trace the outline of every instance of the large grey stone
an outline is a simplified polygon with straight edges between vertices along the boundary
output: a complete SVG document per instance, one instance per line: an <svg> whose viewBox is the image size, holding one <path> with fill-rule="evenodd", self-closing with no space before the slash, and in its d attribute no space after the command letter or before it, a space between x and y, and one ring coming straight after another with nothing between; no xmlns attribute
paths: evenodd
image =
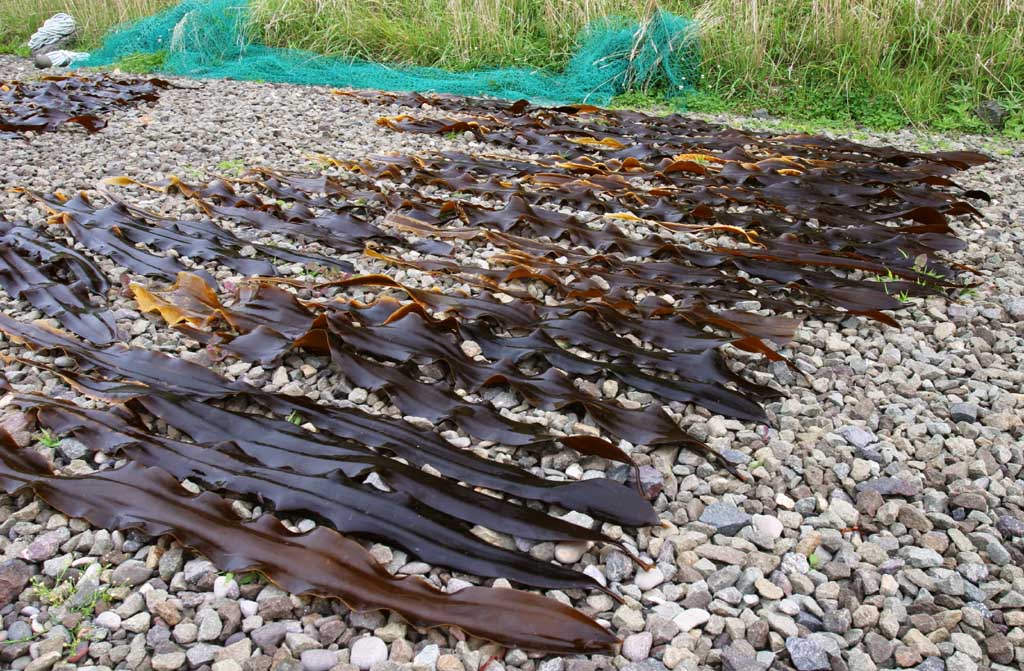
<svg viewBox="0 0 1024 671"><path fill-rule="evenodd" d="M150 578L153 572L144 562L137 560L127 560L119 565L114 570L111 576L111 583L117 586L123 585L134 586L144 583Z"/></svg>
<svg viewBox="0 0 1024 671"><path fill-rule="evenodd" d="M873 432L861 426L850 425L841 428L836 432L840 435L851 445L857 448L863 448L878 441Z"/></svg>
<svg viewBox="0 0 1024 671"><path fill-rule="evenodd" d="M705 508L699 519L701 523L714 527L717 532L728 536L732 536L751 523L751 515L728 503L722 502L716 502Z"/></svg>
<svg viewBox="0 0 1024 671"><path fill-rule="evenodd" d="M303 671L327 671L338 663L338 652L322 649L310 649L302 652L300 658Z"/></svg>
<svg viewBox="0 0 1024 671"><path fill-rule="evenodd" d="M272 622L257 628L251 632L250 637L255 645L261 649L264 653L270 653L281 644L287 633L287 624L284 622Z"/></svg>
<svg viewBox="0 0 1024 671"><path fill-rule="evenodd" d="M0 563L0 609L16 600L31 578L32 570L26 563L20 560L15 559Z"/></svg>
<svg viewBox="0 0 1024 671"><path fill-rule="evenodd" d="M949 409L950 417L954 422L974 422L977 420L978 408L975 404L963 402L959 402L951 404Z"/></svg>
<svg viewBox="0 0 1024 671"><path fill-rule="evenodd" d="M795 637L788 637L785 644L793 665L800 671L829 671L831 667L827 652L818 642L807 638Z"/></svg>
<svg viewBox="0 0 1024 671"><path fill-rule="evenodd" d="M739 640L733 642L722 651L721 655L722 667L723 671L764 671L765 666L757 659L754 647L747 640Z"/></svg>
<svg viewBox="0 0 1024 671"><path fill-rule="evenodd" d="M883 496L892 496L913 497L920 493L921 489L919 485L913 482L892 477L881 477L860 483L856 487L856 492L872 491L877 492Z"/></svg>
<svg viewBox="0 0 1024 671"><path fill-rule="evenodd" d="M386 661L388 654L387 647L383 640L374 636L370 636L358 639L351 645L350 652L350 663L365 671L378 662Z"/></svg>

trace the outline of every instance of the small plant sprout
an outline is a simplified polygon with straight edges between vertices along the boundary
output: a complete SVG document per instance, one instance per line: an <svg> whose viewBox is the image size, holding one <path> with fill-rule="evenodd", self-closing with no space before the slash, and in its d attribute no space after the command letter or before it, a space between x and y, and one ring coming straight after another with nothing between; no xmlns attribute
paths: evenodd
<svg viewBox="0 0 1024 671"><path fill-rule="evenodd" d="M40 443L49 448L57 448L61 443L61 438L56 436L46 429L42 429L37 436Z"/></svg>
<svg viewBox="0 0 1024 671"><path fill-rule="evenodd" d="M249 572L241 575L237 577L236 582L240 585L246 585L255 583L260 580L260 574L253 572Z"/></svg>
<svg viewBox="0 0 1024 671"><path fill-rule="evenodd" d="M216 167L220 172L237 176L243 172L245 167L244 161L240 159L233 160L225 160L218 163Z"/></svg>
<svg viewBox="0 0 1024 671"><path fill-rule="evenodd" d="M185 164L182 169L186 176L192 179L198 180L203 179L205 175L205 171L190 164Z"/></svg>

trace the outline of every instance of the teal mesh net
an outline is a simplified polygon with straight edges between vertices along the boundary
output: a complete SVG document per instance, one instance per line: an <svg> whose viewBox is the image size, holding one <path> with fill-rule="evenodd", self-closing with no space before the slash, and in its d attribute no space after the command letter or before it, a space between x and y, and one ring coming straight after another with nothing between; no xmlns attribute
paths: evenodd
<svg viewBox="0 0 1024 671"><path fill-rule="evenodd" d="M693 21L659 9L642 23L610 19L590 25L579 38L579 49L562 72L515 68L485 69L466 72L452 72L436 68L391 65L322 55L307 51L266 46L251 38L247 0L183 0L179 5L117 29L107 36L102 47L78 66L111 66L129 55L167 53L161 70L169 74L200 78L221 78L404 91L437 92L559 102L586 102L606 105L613 96L629 90L655 88L676 92L688 90L696 84L700 60L698 36Z"/></svg>

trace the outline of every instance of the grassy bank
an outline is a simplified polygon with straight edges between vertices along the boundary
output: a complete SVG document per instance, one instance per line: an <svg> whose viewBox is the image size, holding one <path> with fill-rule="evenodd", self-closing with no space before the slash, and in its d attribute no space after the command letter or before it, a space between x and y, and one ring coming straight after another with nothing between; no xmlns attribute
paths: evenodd
<svg viewBox="0 0 1024 671"><path fill-rule="evenodd" d="M627 103L665 102L708 111L747 111L762 109L794 119L839 125L858 123L891 129L912 123L939 129L983 132L989 128L974 112L982 102L995 101L1008 112L1007 133L1024 136L1024 4L1016 0L661 0L662 8L696 18L701 24L704 77L700 92L681 101L662 91L624 97ZM323 53L352 55L369 59L464 69L488 65L560 66L574 50L574 36L590 21L606 15L640 16L648 7L648 0L252 0L253 32L270 44L303 48ZM0 5L0 44L21 41L51 12L67 8L81 20L87 43L117 20L149 13L173 0L21 0Z"/></svg>

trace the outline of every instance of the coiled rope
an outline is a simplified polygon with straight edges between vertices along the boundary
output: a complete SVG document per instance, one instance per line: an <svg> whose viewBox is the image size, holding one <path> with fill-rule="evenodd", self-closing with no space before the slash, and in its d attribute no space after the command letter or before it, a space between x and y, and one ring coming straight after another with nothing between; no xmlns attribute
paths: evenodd
<svg viewBox="0 0 1024 671"><path fill-rule="evenodd" d="M33 53L67 39L75 33L77 27L75 20L71 15L64 13L58 13L48 19L44 23L31 37L28 42L29 49Z"/></svg>

